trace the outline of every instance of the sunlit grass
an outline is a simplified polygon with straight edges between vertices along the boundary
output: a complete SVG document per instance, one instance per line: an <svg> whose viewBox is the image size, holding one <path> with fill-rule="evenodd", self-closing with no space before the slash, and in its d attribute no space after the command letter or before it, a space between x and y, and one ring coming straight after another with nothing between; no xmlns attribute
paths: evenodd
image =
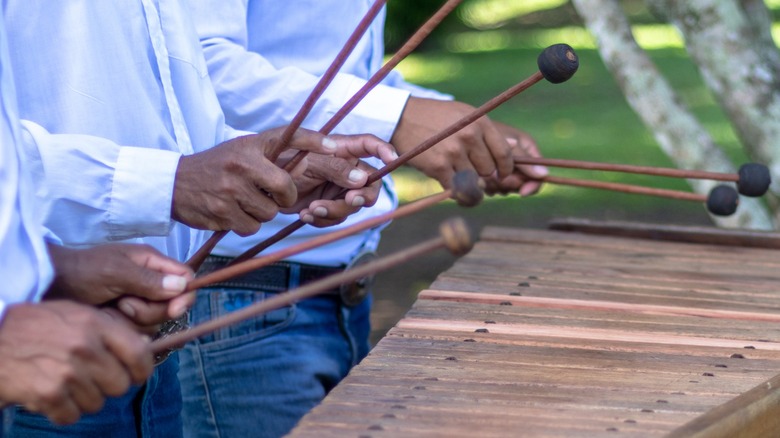
<svg viewBox="0 0 780 438"><path fill-rule="evenodd" d="M466 4L459 11L459 15L465 24L471 27L481 29L493 27L507 20L534 12L556 8L565 4L568 0L477 0Z"/></svg>
<svg viewBox="0 0 780 438"><path fill-rule="evenodd" d="M440 56L434 58L412 54L405 58L397 68L403 75L406 80L420 85L433 84L445 81L455 80L462 71L462 60L455 56Z"/></svg>
<svg viewBox="0 0 780 438"><path fill-rule="evenodd" d="M569 26L556 29L541 29L522 31L500 30L465 32L454 34L448 37L446 41L446 46L449 51L456 53L468 53L529 48L543 48L556 43L564 42L576 49L593 49L597 47L595 39L586 28L575 26ZM642 49L650 50L665 48L684 48L683 41L676 29L672 26L656 24L652 25L637 25L632 27L634 37Z"/></svg>

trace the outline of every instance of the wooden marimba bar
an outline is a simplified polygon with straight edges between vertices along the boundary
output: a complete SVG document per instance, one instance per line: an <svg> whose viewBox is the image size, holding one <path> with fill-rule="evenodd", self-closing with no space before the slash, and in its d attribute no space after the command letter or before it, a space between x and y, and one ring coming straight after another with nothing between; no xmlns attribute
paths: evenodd
<svg viewBox="0 0 780 438"><path fill-rule="evenodd" d="M515 229L487 227L473 250L420 294L412 309L328 397L302 420L290 436L341 437L691 437L780 436L780 330L780 253L773 249L654 240L565 231ZM778 240L777 235L767 235L766 240Z"/></svg>

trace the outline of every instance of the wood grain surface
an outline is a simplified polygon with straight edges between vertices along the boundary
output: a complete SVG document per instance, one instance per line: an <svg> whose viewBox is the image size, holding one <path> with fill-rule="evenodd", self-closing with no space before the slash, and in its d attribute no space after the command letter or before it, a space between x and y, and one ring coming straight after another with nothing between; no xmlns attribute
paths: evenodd
<svg viewBox="0 0 780 438"><path fill-rule="evenodd" d="M487 227L474 248L420 294L412 309L328 397L302 420L291 437L685 437L780 436L780 290L780 252L770 249L573 232Z"/></svg>

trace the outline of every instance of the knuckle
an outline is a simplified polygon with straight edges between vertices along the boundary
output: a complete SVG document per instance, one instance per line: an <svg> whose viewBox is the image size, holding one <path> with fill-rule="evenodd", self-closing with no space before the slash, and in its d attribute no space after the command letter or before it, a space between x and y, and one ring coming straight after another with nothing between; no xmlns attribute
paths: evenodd
<svg viewBox="0 0 780 438"><path fill-rule="evenodd" d="M207 207L208 211L214 216L219 218L223 218L229 215L231 209L227 202L220 199L215 201L210 202Z"/></svg>
<svg viewBox="0 0 780 438"><path fill-rule="evenodd" d="M67 392L64 385L54 384L49 384L38 389L38 397L41 407L45 409L46 407L59 406L63 404L67 401Z"/></svg>

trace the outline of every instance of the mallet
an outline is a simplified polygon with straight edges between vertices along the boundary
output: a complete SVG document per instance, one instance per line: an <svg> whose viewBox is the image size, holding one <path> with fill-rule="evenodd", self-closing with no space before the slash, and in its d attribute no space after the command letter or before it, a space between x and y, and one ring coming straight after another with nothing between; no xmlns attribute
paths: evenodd
<svg viewBox="0 0 780 438"><path fill-rule="evenodd" d="M399 50L381 69L377 71L357 93L321 128L319 132L326 135L330 133L359 103L387 74L422 42L430 33L463 0L448 0ZM379 11L386 1L375 1L373 7L368 11L333 62L318 83L299 111L283 133L278 145L267 155L270 161L276 162L279 156L289 143L295 130L300 126L328 85L332 80ZM229 232L224 230L215 232L186 263L196 271L218 243ZM299 151L282 169L290 171L301 162L307 153Z"/></svg>
<svg viewBox="0 0 780 438"><path fill-rule="evenodd" d="M260 268L303 252L338 240L365 230L373 228L392 220L411 215L448 199L453 199L462 207L472 207L478 205L484 197L483 182L473 170L465 170L456 173L453 178L452 188L406 204L392 211L372 217L344 228L327 233L267 255L255 258L251 256L259 252L252 248L239 257L235 259L225 268L200 276L189 283L188 288L192 290L232 278L243 273Z"/></svg>
<svg viewBox="0 0 780 438"><path fill-rule="evenodd" d="M443 130L419 144L382 168L369 175L366 185L370 185L446 138L462 129L515 96L526 90L543 79L555 84L564 82L573 76L579 65L577 55L571 47L565 44L557 44L548 47L539 55L537 61L538 71L526 79L503 92ZM290 224L256 246L240 255L233 263L250 258L303 227L305 223L299 220ZM343 189L329 183L323 195L323 199L335 199L344 193Z"/></svg>
<svg viewBox="0 0 780 438"><path fill-rule="evenodd" d="M764 165L757 163L746 163L739 168L738 173L726 173L655 167L618 164L591 162L585 161L518 156L513 158L517 164L529 164L555 167L605 171L693 179L700 179L730 182L735 182L739 193L745 196L754 197L759 197L765 194L771 183L771 176L768 168Z"/></svg>
<svg viewBox="0 0 780 438"><path fill-rule="evenodd" d="M377 260L305 285L246 307L226 315L192 327L188 330L174 333L166 337L154 340L151 344L152 351L156 354L165 353L201 336L219 329L322 293L342 284L352 282L398 265L425 254L444 247L457 256L467 253L473 245L471 234L466 223L461 219L452 219L442 224L440 228L440 236L391 255Z"/></svg>
<svg viewBox="0 0 780 438"><path fill-rule="evenodd" d="M720 185L713 188L707 196L699 194L687 192L663 189L652 188L634 185L551 176L547 176L540 179L547 183L607 190L634 194L638 194L705 203L709 213L720 216L727 216L733 214L738 206L739 196L736 190L730 186Z"/></svg>

